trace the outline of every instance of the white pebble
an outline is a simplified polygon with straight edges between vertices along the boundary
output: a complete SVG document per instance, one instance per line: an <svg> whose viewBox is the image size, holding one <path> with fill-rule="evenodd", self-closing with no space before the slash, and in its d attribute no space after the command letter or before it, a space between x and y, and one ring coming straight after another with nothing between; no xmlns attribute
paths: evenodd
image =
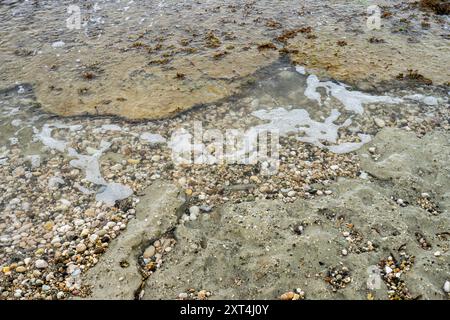
<svg viewBox="0 0 450 320"><path fill-rule="evenodd" d="M197 206L192 206L189 210L191 216L194 215L199 215L200 213L200 208Z"/></svg>
<svg viewBox="0 0 450 320"><path fill-rule="evenodd" d="M450 293L450 281L446 280L448 281L445 281L443 288L443 289L446 293Z"/></svg>
<svg viewBox="0 0 450 320"><path fill-rule="evenodd" d="M188 298L188 294L186 293L180 293L179 296L180 299L187 299Z"/></svg>
<svg viewBox="0 0 450 320"><path fill-rule="evenodd" d="M39 269L44 269L48 267L48 263L44 260L40 259L35 262L35 265L38 270Z"/></svg>

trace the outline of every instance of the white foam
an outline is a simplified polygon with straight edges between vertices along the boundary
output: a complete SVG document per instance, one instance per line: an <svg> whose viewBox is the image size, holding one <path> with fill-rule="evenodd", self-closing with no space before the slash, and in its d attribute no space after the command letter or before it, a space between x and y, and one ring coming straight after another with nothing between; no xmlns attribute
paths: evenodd
<svg viewBox="0 0 450 320"><path fill-rule="evenodd" d="M16 119L12 121L11 124L12 126L17 127L18 127L22 124L22 120L20 119Z"/></svg>
<svg viewBox="0 0 450 320"><path fill-rule="evenodd" d="M61 185L65 184L65 181L60 177L51 177L48 182L48 188L51 189L55 189L59 187L59 185Z"/></svg>
<svg viewBox="0 0 450 320"><path fill-rule="evenodd" d="M341 115L339 111L335 109L332 110L330 116L323 122L319 122L311 119L308 112L303 109L297 109L287 110L283 108L278 108L270 111L262 110L253 112L252 114L262 120L267 120L271 122L254 127L258 130L278 130L280 135L298 134L297 140L323 148L329 149L332 153L348 153L356 150L372 140L369 135L361 134L358 135L361 141L357 143L345 143L328 146L324 145L323 142L333 143L337 143L339 129L351 125L351 120L347 119L343 124L339 125L334 123Z"/></svg>
<svg viewBox="0 0 450 320"><path fill-rule="evenodd" d="M438 104L438 99L432 96L426 96L422 94L416 94L412 95L409 95L404 97L404 98L421 102L429 106L437 106Z"/></svg>
<svg viewBox="0 0 450 320"><path fill-rule="evenodd" d="M303 75L307 74L306 73L306 71L305 67L301 66L296 66L295 68L297 72Z"/></svg>
<svg viewBox="0 0 450 320"><path fill-rule="evenodd" d="M154 134L146 132L147 133L143 133L140 137L140 139L148 142L151 144L161 144L166 143L166 139L160 135L158 134Z"/></svg>
<svg viewBox="0 0 450 320"><path fill-rule="evenodd" d="M100 149L95 151L92 155L83 155L79 154L73 148L69 148L68 152L69 156L77 158L69 162L74 167L85 171L86 180L97 185L106 185L107 183L101 174L99 160L101 156L104 152L110 148L111 144L107 142L102 140L100 145Z"/></svg>
<svg viewBox="0 0 450 320"><path fill-rule="evenodd" d="M62 129L68 129L72 131L77 131L81 130L82 126L78 125L74 126L68 126L60 124L45 124L42 129L37 135L37 138L46 146L52 149L54 149L60 152L66 152L67 142L55 139L52 136L52 132L55 128Z"/></svg>
<svg viewBox="0 0 450 320"><path fill-rule="evenodd" d="M111 131L114 132L119 132L123 131L122 127L118 126L119 125L109 124L104 124L106 125L102 125L100 128L96 128L92 131L95 133Z"/></svg>
<svg viewBox="0 0 450 320"><path fill-rule="evenodd" d="M75 149L67 147L68 143L65 141L57 140L52 137L52 131L56 128L65 128L74 131L80 130L82 126L68 126L57 124L46 124L36 135L41 142L50 148L63 152L67 152L68 156L76 158L70 161L70 165L84 171L85 177L86 180L96 185L104 186L104 190L96 196L97 201L102 201L111 206L115 204L115 201L125 199L133 194L132 188L116 183L108 183L103 177L101 173L99 160L103 153L109 149L111 145L111 143L102 140L100 144L100 150L93 149L91 155L83 155L78 153ZM76 188L85 194L94 193L88 189L76 184ZM56 177L49 186L61 183Z"/></svg>
<svg viewBox="0 0 450 320"><path fill-rule="evenodd" d="M340 114L339 110L333 109L329 117L323 122L318 122L311 119L308 112L303 109L297 109L287 110L283 108L278 108L270 111L262 110L254 112L251 114L262 120L270 120L268 124L259 125L254 129L263 130L278 130L280 135L287 135L292 133L305 135L297 138L300 141L313 144L320 147L324 147L321 141L336 143L338 136L338 132L339 128L349 126L352 120L348 119L341 125L337 125L333 123L339 118Z"/></svg>
<svg viewBox="0 0 450 320"><path fill-rule="evenodd" d="M310 75L307 79L307 87L305 90L305 96L312 100L317 101L321 106L322 100L320 93L316 90L319 88L325 88L327 94L332 96L341 102L346 110L360 114L364 112L363 104L372 103L380 103L382 102L392 104L397 104L403 101L402 99L385 96L374 96L358 91L349 91L347 85L340 83L336 83L329 81L320 81L316 75Z"/></svg>
<svg viewBox="0 0 450 320"><path fill-rule="evenodd" d="M94 193L94 192L85 187L81 186L79 183L75 183L74 186L77 189L84 194L89 195Z"/></svg>
<svg viewBox="0 0 450 320"><path fill-rule="evenodd" d="M56 49L57 48L61 48L65 46L65 42L61 41L57 41L53 43L52 42L52 47Z"/></svg>
<svg viewBox="0 0 450 320"><path fill-rule="evenodd" d="M29 155L28 157L27 155L27 160L29 160L31 164L32 168L36 168L40 167L41 163L41 156L39 155Z"/></svg>
<svg viewBox="0 0 450 320"><path fill-rule="evenodd" d="M97 201L101 201L108 205L109 206L113 206L116 202L117 201L123 200L129 197L133 194L133 190L129 187L121 184L115 183L110 183L108 184L107 184L103 192L97 193L96 198Z"/></svg>
<svg viewBox="0 0 450 320"><path fill-rule="evenodd" d="M348 153L355 151L359 149L364 145L372 141L372 137L370 135L362 134L358 134L359 138L360 138L361 142L353 143L348 142L333 146L326 147L331 151L331 152L339 154Z"/></svg>

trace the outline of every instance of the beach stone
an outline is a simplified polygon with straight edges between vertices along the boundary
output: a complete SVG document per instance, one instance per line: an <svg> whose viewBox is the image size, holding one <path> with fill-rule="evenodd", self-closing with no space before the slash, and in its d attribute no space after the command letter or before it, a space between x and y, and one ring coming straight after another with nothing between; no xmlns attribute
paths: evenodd
<svg viewBox="0 0 450 320"><path fill-rule="evenodd" d="M445 281L443 288L444 292L449 293L450 293L450 281L446 280L448 281Z"/></svg>
<svg viewBox="0 0 450 320"><path fill-rule="evenodd" d="M19 266L14 270L19 273L23 273L26 272L26 267L22 266Z"/></svg>
<svg viewBox="0 0 450 320"><path fill-rule="evenodd" d="M191 215L193 215L198 216L200 213L200 208L197 206L193 206L191 207L190 207L189 211Z"/></svg>
<svg viewBox="0 0 450 320"><path fill-rule="evenodd" d="M379 118L375 118L374 121L376 125L380 128L381 128L385 127L386 123L385 125L385 121Z"/></svg>
<svg viewBox="0 0 450 320"><path fill-rule="evenodd" d="M83 243L81 243L77 245L76 250L79 253L84 253L82 252L86 251L87 248L85 244Z"/></svg>
<svg viewBox="0 0 450 320"><path fill-rule="evenodd" d="M153 246L149 246L144 252L143 256L145 259L149 259L155 255L156 251L155 247L152 245Z"/></svg>
<svg viewBox="0 0 450 320"><path fill-rule="evenodd" d="M35 262L35 267L38 269L44 269L48 267L48 263L44 260L40 259Z"/></svg>

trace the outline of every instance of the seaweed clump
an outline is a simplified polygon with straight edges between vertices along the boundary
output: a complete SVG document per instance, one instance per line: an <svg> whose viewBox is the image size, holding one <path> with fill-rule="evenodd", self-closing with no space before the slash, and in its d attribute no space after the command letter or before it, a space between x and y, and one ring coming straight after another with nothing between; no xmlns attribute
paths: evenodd
<svg viewBox="0 0 450 320"><path fill-rule="evenodd" d="M421 0L420 3L421 8L426 9L424 10L431 9L435 14L442 15L448 15L450 12L450 2L441 0Z"/></svg>

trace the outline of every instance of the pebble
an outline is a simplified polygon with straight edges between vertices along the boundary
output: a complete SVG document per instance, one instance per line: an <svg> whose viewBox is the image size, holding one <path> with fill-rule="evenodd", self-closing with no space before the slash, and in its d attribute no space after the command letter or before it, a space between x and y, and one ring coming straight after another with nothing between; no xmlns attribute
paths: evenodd
<svg viewBox="0 0 450 320"><path fill-rule="evenodd" d="M446 280L448 281L445 281L443 288L444 292L449 293L450 293L450 281Z"/></svg>
<svg viewBox="0 0 450 320"><path fill-rule="evenodd" d="M202 290L198 292L198 295L197 295L200 300L205 300L207 296L207 294L206 290Z"/></svg>
<svg viewBox="0 0 450 320"><path fill-rule="evenodd" d="M76 246L76 251L79 253L84 253L82 252L86 251L87 248L85 244L83 243L81 243Z"/></svg>
<svg viewBox="0 0 450 320"><path fill-rule="evenodd" d="M83 229L80 235L83 239L84 238L88 236L90 232L89 229Z"/></svg>
<svg viewBox="0 0 450 320"><path fill-rule="evenodd" d="M296 191L289 191L287 195L289 196L287 197L293 197L297 194Z"/></svg>
<svg viewBox="0 0 450 320"><path fill-rule="evenodd" d="M184 292L182 293L180 293L179 296L180 299L187 299L188 298L188 294Z"/></svg>
<svg viewBox="0 0 450 320"><path fill-rule="evenodd" d="M143 256L145 259L149 259L155 255L156 251L155 247L152 245L150 246L144 251Z"/></svg>
<svg viewBox="0 0 450 320"><path fill-rule="evenodd" d="M385 125L385 121L379 118L375 118L374 121L376 125L380 128L381 128L385 127L386 123Z"/></svg>
<svg viewBox="0 0 450 320"><path fill-rule="evenodd" d="M189 210L190 214L191 215L196 215L196 216L200 214L200 208L197 206L192 206L192 208L191 206Z"/></svg>
<svg viewBox="0 0 450 320"><path fill-rule="evenodd" d="M98 241L99 236L96 234L91 234L93 235L89 236L89 241L92 243L96 243L97 239Z"/></svg>
<svg viewBox="0 0 450 320"><path fill-rule="evenodd" d="M346 249L343 249L342 251L342 255L345 256L347 256L348 252Z"/></svg>
<svg viewBox="0 0 450 320"><path fill-rule="evenodd" d="M35 265L38 270L39 269L46 269L48 267L48 263L44 260L40 259L35 262Z"/></svg>
<svg viewBox="0 0 450 320"><path fill-rule="evenodd" d="M293 292L289 292L282 294L280 297L280 299L285 301L289 300L293 300L295 296L295 293Z"/></svg>
<svg viewBox="0 0 450 320"><path fill-rule="evenodd" d="M434 251L434 256L438 257L441 256L441 252L440 251L436 251L435 253Z"/></svg>
<svg viewBox="0 0 450 320"><path fill-rule="evenodd" d="M23 266L19 266L14 270L19 273L22 273L26 272L26 268Z"/></svg>

